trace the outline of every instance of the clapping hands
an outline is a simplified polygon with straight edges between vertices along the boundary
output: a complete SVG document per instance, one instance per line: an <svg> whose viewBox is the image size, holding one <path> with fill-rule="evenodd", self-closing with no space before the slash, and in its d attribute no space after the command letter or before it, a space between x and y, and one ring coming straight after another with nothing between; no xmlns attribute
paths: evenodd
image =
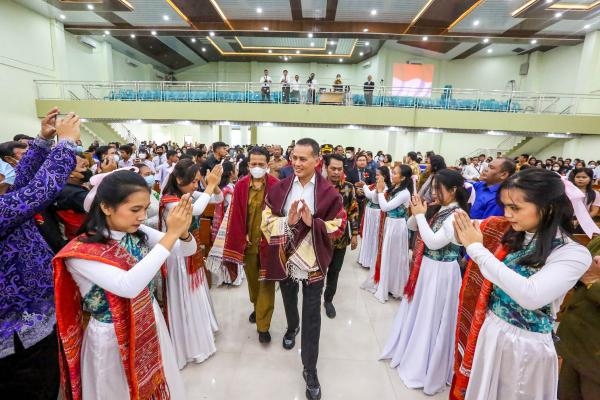
<svg viewBox="0 0 600 400"><path fill-rule="evenodd" d="M288 225L294 225L298 223L300 219L309 227L313 226L312 225L312 217L310 209L304 200L300 199L292 202L290 209L288 213Z"/></svg>

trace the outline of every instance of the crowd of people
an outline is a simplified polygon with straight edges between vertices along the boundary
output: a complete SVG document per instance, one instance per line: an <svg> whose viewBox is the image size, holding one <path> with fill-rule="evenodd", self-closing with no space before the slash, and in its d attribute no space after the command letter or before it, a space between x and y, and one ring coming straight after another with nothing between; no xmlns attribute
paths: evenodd
<svg viewBox="0 0 600 400"><path fill-rule="evenodd" d="M285 149L280 145L230 146L222 141L206 145L149 142L82 146L77 115L70 113L61 119L55 107L43 118L37 137L20 135L0 146L0 305L2 325L0 347L0 390L9 398L57 399L60 386L67 398L100 399L185 399L185 389L180 372L188 363L201 363L216 352L217 317L211 297L211 286L240 286L245 280L248 288L248 322L256 326L258 342L268 347L278 284L288 327L280 342L285 350L294 349L299 334L307 399L321 399L322 391L317 372L322 307L327 318L336 318L335 297L347 249L358 249L357 260L368 278L360 285L380 302L398 300L398 311L379 359L388 360L405 386L433 395L448 389L452 399L594 399L600 396L599 362L600 239L593 238L586 249L579 240L600 233L593 219L598 213L600 196L595 190L600 163L551 157L543 164L525 153L514 160L499 154L478 156L449 167L441 155L411 151L395 162L390 154L316 142L308 137L293 142ZM201 243L201 218L210 203L215 205L210 231L211 247L207 255ZM298 303L302 287L301 316Z"/></svg>

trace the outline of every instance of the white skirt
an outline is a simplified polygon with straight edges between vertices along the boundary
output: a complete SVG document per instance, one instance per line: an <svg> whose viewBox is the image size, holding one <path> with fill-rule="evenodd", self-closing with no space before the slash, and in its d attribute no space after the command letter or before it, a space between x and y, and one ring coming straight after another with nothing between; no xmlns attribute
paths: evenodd
<svg viewBox="0 0 600 400"><path fill-rule="evenodd" d="M84 334L81 357L82 391L83 399L104 400L129 399L129 388L122 363L113 323L104 323L91 318ZM164 372L172 400L185 399L185 390L183 382L175 357L174 349L162 314L156 301L153 301L153 307L160 346Z"/></svg>
<svg viewBox="0 0 600 400"><path fill-rule="evenodd" d="M412 389L423 388L425 394L432 395L445 389L447 384L451 384L454 355L454 343L459 293L461 282L460 269L457 261L447 262L435 261L423 256L419 277L412 301L408 302L406 298L402 300L389 337L380 359L391 359L391 367L396 369L401 379L407 387Z"/></svg>
<svg viewBox="0 0 600 400"><path fill-rule="evenodd" d="M502 400L506 399L517 400L553 400L557 398L558 376L558 360L551 334L531 332L507 323L489 310L480 332L474 356L470 379L467 389L465 399L470 400Z"/></svg>
<svg viewBox="0 0 600 400"><path fill-rule="evenodd" d="M364 228L358 258L358 263L366 268L374 268L377 259L378 239L379 229L381 217L381 210L365 206L364 217Z"/></svg>
<svg viewBox="0 0 600 400"><path fill-rule="evenodd" d="M218 330L218 325L215 317L207 281L202 268L202 284L192 292L190 284L190 279L184 257L171 255L167 260L168 275L167 282L167 301L169 329L175 350L178 365L181 370L189 362L200 363L216 352L214 333Z"/></svg>
<svg viewBox="0 0 600 400"><path fill-rule="evenodd" d="M380 277L375 294L376 298L383 303L388 300L388 293L391 293L393 297L397 298L402 297L404 288L408 279L409 273L409 263L408 232L406 220L402 218L386 218L385 221L381 258Z"/></svg>

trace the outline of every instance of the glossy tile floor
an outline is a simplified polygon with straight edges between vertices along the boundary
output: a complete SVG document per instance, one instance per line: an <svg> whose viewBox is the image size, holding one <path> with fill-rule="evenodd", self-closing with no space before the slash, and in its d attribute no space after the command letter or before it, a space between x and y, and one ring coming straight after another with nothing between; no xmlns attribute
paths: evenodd
<svg viewBox="0 0 600 400"><path fill-rule="evenodd" d="M282 348L281 341L286 329L284 310L279 289L276 294L276 302L271 327L272 342L268 345L260 345L254 325L247 322L251 310L245 281L242 286L213 288L211 292L220 329L216 338L217 353L201 364L190 364L182 371L189 399L300 400L305 398L305 384L301 374L302 365L299 353L300 336L297 337L296 347L289 351ZM411 399L447 399L448 390L435 396L426 396L422 391L407 389L386 361L377 361L399 305L398 299L381 305L370 293L360 289L360 285L366 278L369 272L356 263L358 252L348 250L338 283L338 290L334 299L338 317L329 320L322 309L322 320L318 374L323 393L322 399L366 400Z"/></svg>

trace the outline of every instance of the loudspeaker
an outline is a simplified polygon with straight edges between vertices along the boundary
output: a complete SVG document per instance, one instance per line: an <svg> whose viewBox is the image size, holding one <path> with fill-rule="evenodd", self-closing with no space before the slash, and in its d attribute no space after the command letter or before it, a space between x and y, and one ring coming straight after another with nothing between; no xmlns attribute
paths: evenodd
<svg viewBox="0 0 600 400"><path fill-rule="evenodd" d="M520 67L519 73L521 76L525 76L528 74L529 64L528 62L521 64Z"/></svg>

